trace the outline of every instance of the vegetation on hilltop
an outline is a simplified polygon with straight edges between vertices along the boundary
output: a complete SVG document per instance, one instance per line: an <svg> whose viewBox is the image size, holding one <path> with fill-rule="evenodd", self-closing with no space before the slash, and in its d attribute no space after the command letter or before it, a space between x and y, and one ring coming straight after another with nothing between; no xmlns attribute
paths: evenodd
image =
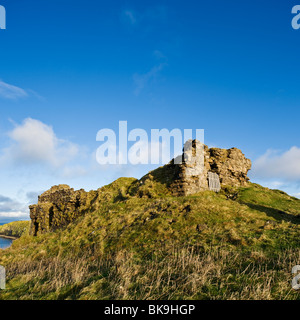
<svg viewBox="0 0 300 320"><path fill-rule="evenodd" d="M271 190L254 184L241 188L224 187L221 193L206 191L192 196L172 197L168 192L164 193L164 186L150 179L143 184L136 180L123 178L103 188L103 200L98 205L96 211L87 213L64 228L35 237L24 235L13 243L12 247L0 253L0 264L5 266L7 271L7 290L0 293L0 299L300 299L300 293L291 288L291 268L300 263L300 217L300 201L278 190Z"/></svg>

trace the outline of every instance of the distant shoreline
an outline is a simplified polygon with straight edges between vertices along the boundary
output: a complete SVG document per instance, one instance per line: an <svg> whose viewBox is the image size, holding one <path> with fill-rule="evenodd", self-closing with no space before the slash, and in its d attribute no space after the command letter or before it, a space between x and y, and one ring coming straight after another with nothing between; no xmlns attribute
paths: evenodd
<svg viewBox="0 0 300 320"><path fill-rule="evenodd" d="M17 240L18 238L17 237L2 235L0 233L0 238L8 239L13 240Z"/></svg>

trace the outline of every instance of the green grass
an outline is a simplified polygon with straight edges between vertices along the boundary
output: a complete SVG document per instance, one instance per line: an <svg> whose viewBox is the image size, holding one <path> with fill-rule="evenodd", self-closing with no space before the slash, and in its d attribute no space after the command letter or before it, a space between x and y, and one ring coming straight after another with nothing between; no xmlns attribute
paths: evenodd
<svg viewBox="0 0 300 320"><path fill-rule="evenodd" d="M95 207L95 211L86 214L64 229L35 237L24 235L13 243L12 247L0 252L0 264L7 268L7 290L0 293L0 299L299 299L299 293L291 288L291 268L300 262L299 216L300 212L300 201L278 190L272 190L253 184L241 189L224 188L221 193L205 192L185 197L172 197L168 192L164 192L164 186L149 179L143 184L134 179L123 178L102 189L102 197Z"/></svg>
<svg viewBox="0 0 300 320"><path fill-rule="evenodd" d="M30 223L30 221L15 221L17 222L13 222L0 226L0 235L8 236L18 238L29 233Z"/></svg>

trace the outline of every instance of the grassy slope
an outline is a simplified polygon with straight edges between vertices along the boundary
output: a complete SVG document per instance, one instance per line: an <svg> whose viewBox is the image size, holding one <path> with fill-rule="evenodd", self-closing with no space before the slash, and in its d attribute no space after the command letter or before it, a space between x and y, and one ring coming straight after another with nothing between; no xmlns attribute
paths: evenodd
<svg viewBox="0 0 300 320"><path fill-rule="evenodd" d="M29 233L30 221L17 221L13 222L0 226L0 235L8 236L18 238Z"/></svg>
<svg viewBox="0 0 300 320"><path fill-rule="evenodd" d="M246 188L239 189L237 200L228 200L228 191L217 194L210 192L204 192L197 195L185 197L170 197L162 185L149 181L145 185L139 186L137 181L122 178L104 189L103 198L98 210L84 216L63 230L33 238L25 235L13 243L11 248L0 252L0 264L6 266L8 277L7 290L0 293L0 299L288 299L299 299L299 293L291 289L291 268L300 262L299 216L300 208L300 200L291 197L280 191L273 191L253 184Z"/></svg>

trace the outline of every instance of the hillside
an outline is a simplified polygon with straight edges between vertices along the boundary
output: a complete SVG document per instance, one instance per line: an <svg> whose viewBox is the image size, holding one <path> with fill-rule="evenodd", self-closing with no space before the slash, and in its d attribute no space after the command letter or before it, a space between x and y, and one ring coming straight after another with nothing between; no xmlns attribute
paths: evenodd
<svg viewBox="0 0 300 320"><path fill-rule="evenodd" d="M280 191L271 190L255 185L239 188L235 200L227 199L233 194L223 191L219 194L208 191L191 196L175 197L142 198L128 195L126 199L120 199L120 190L129 190L135 180L122 178L106 188L106 192L110 199L102 202L97 211L84 215L64 229L34 237L26 235L15 241L11 248L0 253L0 264L5 265L8 273L7 290L0 294L0 299L282 299L286 298L299 299L299 293L290 288L291 268L299 262L300 249L299 230L300 201Z"/></svg>
<svg viewBox="0 0 300 320"><path fill-rule="evenodd" d="M178 195L178 174L172 173L172 163L148 174L140 180L132 178L121 178L109 185L92 192L76 191L65 185L54 187L40 196L38 204L30 207L32 221L30 235L24 235L13 243L12 247L0 252L0 264L7 268L7 290L0 292L0 299L300 299L300 293L291 288L291 269L300 262L300 200L278 190L271 190L241 179L222 157L222 167L215 165L229 182L242 181L242 186L227 185L223 183L219 194L205 189L192 194ZM226 153L230 162L239 153L234 150ZM225 166L230 167L230 177L225 170Z"/></svg>

